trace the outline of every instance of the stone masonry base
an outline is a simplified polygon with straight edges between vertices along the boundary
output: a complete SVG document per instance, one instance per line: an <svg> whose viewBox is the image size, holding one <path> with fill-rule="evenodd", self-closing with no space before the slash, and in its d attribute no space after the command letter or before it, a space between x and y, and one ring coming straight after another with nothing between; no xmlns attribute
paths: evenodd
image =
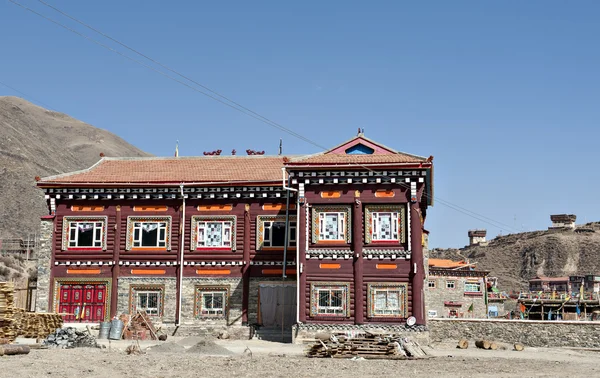
<svg viewBox="0 0 600 378"><path fill-rule="evenodd" d="M297 324L292 327L293 344L300 344L314 341L316 334L322 332L340 332L344 333L350 337L358 337L368 331L380 331L402 335L415 341L421 345L429 345L429 332L425 326L415 326L411 327L403 325L356 325L334 324Z"/></svg>

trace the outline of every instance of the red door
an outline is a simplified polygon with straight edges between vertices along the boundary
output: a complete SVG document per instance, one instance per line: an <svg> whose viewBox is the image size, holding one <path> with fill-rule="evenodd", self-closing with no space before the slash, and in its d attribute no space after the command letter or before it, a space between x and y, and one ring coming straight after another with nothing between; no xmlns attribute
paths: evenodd
<svg viewBox="0 0 600 378"><path fill-rule="evenodd" d="M85 284L62 284L60 288L60 293L59 312L69 314L64 316L64 320L72 322L74 321L85 322L98 322L103 321L105 317L106 299L106 284L101 284L87 283Z"/></svg>

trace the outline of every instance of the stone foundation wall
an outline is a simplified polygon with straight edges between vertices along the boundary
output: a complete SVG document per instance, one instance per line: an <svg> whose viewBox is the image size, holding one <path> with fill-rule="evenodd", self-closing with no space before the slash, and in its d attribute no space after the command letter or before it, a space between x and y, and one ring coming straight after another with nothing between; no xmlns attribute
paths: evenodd
<svg viewBox="0 0 600 378"><path fill-rule="evenodd" d="M461 338L474 339L488 339L501 342L510 343L518 342L528 346L537 347L577 347L600 348L600 322L558 321L501 320L493 319L482 320L474 319L429 319L428 326L430 330L430 337L432 342L457 341Z"/></svg>
<svg viewBox="0 0 600 378"><path fill-rule="evenodd" d="M37 263L37 277L36 304L35 310L38 312L49 312L48 308L50 291L50 274L52 250L52 238L54 219L42 219L41 223L39 243L36 253L38 258Z"/></svg>
<svg viewBox="0 0 600 378"><path fill-rule="evenodd" d="M197 278L184 278L182 290L182 325L190 325L194 324L214 327L240 325L242 324L242 293L243 287L242 282L242 278L228 278L201 277ZM229 287L229 309L227 319L219 318L212 319L210 318L196 319L194 315L195 304L195 290L197 285L206 286Z"/></svg>
<svg viewBox="0 0 600 378"><path fill-rule="evenodd" d="M358 337L368 331L383 331L401 335L415 341L421 345L429 345L429 332L425 326L418 326L410 327L403 325L351 325L335 324L331 325L319 324L297 324L292 327L293 344L301 344L314 341L316 334L322 332L342 332L351 337Z"/></svg>
<svg viewBox="0 0 600 378"><path fill-rule="evenodd" d="M122 277L118 279L118 291L117 314L130 314L130 295L132 286L143 285L159 285L164 287L163 315L162 319L156 319L156 323L161 323L174 324L177 305L176 294L176 278L160 277Z"/></svg>

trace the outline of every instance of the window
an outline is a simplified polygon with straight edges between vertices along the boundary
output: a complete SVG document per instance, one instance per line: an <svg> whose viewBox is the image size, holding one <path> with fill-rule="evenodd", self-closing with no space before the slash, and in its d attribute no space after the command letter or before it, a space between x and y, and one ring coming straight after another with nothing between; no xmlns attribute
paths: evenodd
<svg viewBox="0 0 600 378"><path fill-rule="evenodd" d="M431 318L436 318L437 316L437 310L428 310L428 317Z"/></svg>
<svg viewBox="0 0 600 378"><path fill-rule="evenodd" d="M407 300L406 296L407 288L407 284L389 283L377 283L373 284L368 284L368 317L406 317Z"/></svg>
<svg viewBox="0 0 600 378"><path fill-rule="evenodd" d="M446 281L446 287L449 289L455 289L455 281Z"/></svg>
<svg viewBox="0 0 600 378"><path fill-rule="evenodd" d="M231 247L232 226L232 222L225 222L222 221L218 222L198 222L197 231L197 248L206 247Z"/></svg>
<svg viewBox="0 0 600 378"><path fill-rule="evenodd" d="M349 284L345 283L331 283L313 283L311 286L311 316L338 316L347 317L349 308L349 299L348 295L349 289Z"/></svg>
<svg viewBox="0 0 600 378"><path fill-rule="evenodd" d="M159 310L160 306L161 292L157 290L151 291L136 291L136 309L141 311L145 311L149 315L158 316L160 312Z"/></svg>
<svg viewBox="0 0 600 378"><path fill-rule="evenodd" d="M395 241L399 240L398 235L399 231L398 212L374 212L372 216L372 241Z"/></svg>
<svg viewBox="0 0 600 378"><path fill-rule="evenodd" d="M130 288L130 314L135 314L137 310L144 311L149 315L159 317L163 316L164 290L164 285L132 285Z"/></svg>
<svg viewBox="0 0 600 378"><path fill-rule="evenodd" d="M106 217L65 217L63 221L63 250L101 250L106 248L106 225L107 221Z"/></svg>
<svg viewBox="0 0 600 378"><path fill-rule="evenodd" d="M428 283L428 287L431 288L436 288L436 281L434 280L429 280Z"/></svg>
<svg viewBox="0 0 600 378"><path fill-rule="evenodd" d="M196 286L196 295L195 316L200 318L205 317L227 317L229 290L227 287L218 287Z"/></svg>
<svg viewBox="0 0 600 378"><path fill-rule="evenodd" d="M384 242L391 243L405 243L405 234L402 228L404 223L405 211L405 207L398 205L367 205L365 208L365 243L380 243Z"/></svg>
<svg viewBox="0 0 600 378"><path fill-rule="evenodd" d="M312 214L312 229L313 243L324 242L337 242L346 243L350 242L350 226L348 222L350 211L350 207L330 206L314 206Z"/></svg>
<svg viewBox="0 0 600 378"><path fill-rule="evenodd" d="M477 293L481 292L481 284L478 282L466 282L464 287L464 291L467 292L473 293Z"/></svg>
<svg viewBox="0 0 600 378"><path fill-rule="evenodd" d="M265 248L283 248L285 241L285 216L259 216L257 219L257 249ZM296 216L290 216L289 223L288 236L289 240L288 245L290 247L296 247L297 231Z"/></svg>
<svg viewBox="0 0 600 378"><path fill-rule="evenodd" d="M236 250L236 245L235 241L236 235L236 216L192 216L191 249L194 250L217 249Z"/></svg>
<svg viewBox="0 0 600 378"><path fill-rule="evenodd" d="M127 249L145 248L164 249L170 250L170 235L171 217L154 217L150 218L140 217L128 217L128 228Z"/></svg>

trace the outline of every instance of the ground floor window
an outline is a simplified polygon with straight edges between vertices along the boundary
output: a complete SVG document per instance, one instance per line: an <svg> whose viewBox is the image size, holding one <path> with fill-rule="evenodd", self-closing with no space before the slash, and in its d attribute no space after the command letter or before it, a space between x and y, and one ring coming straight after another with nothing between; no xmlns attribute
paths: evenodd
<svg viewBox="0 0 600 378"><path fill-rule="evenodd" d="M345 317L349 316L349 293L350 283L338 283L319 282L315 283L311 283L311 305L310 316L338 316Z"/></svg>
<svg viewBox="0 0 600 378"><path fill-rule="evenodd" d="M164 286L160 285L135 285L131 286L130 301L130 306L131 314L134 314L138 311L145 311L148 315L161 317L163 314L164 292Z"/></svg>
<svg viewBox="0 0 600 378"><path fill-rule="evenodd" d="M227 317L229 303L229 287L225 286L196 286L195 301L195 317L199 318L210 317L224 318Z"/></svg>
<svg viewBox="0 0 600 378"><path fill-rule="evenodd" d="M407 317L407 283L373 283L368 285L368 317L394 317L403 318Z"/></svg>

